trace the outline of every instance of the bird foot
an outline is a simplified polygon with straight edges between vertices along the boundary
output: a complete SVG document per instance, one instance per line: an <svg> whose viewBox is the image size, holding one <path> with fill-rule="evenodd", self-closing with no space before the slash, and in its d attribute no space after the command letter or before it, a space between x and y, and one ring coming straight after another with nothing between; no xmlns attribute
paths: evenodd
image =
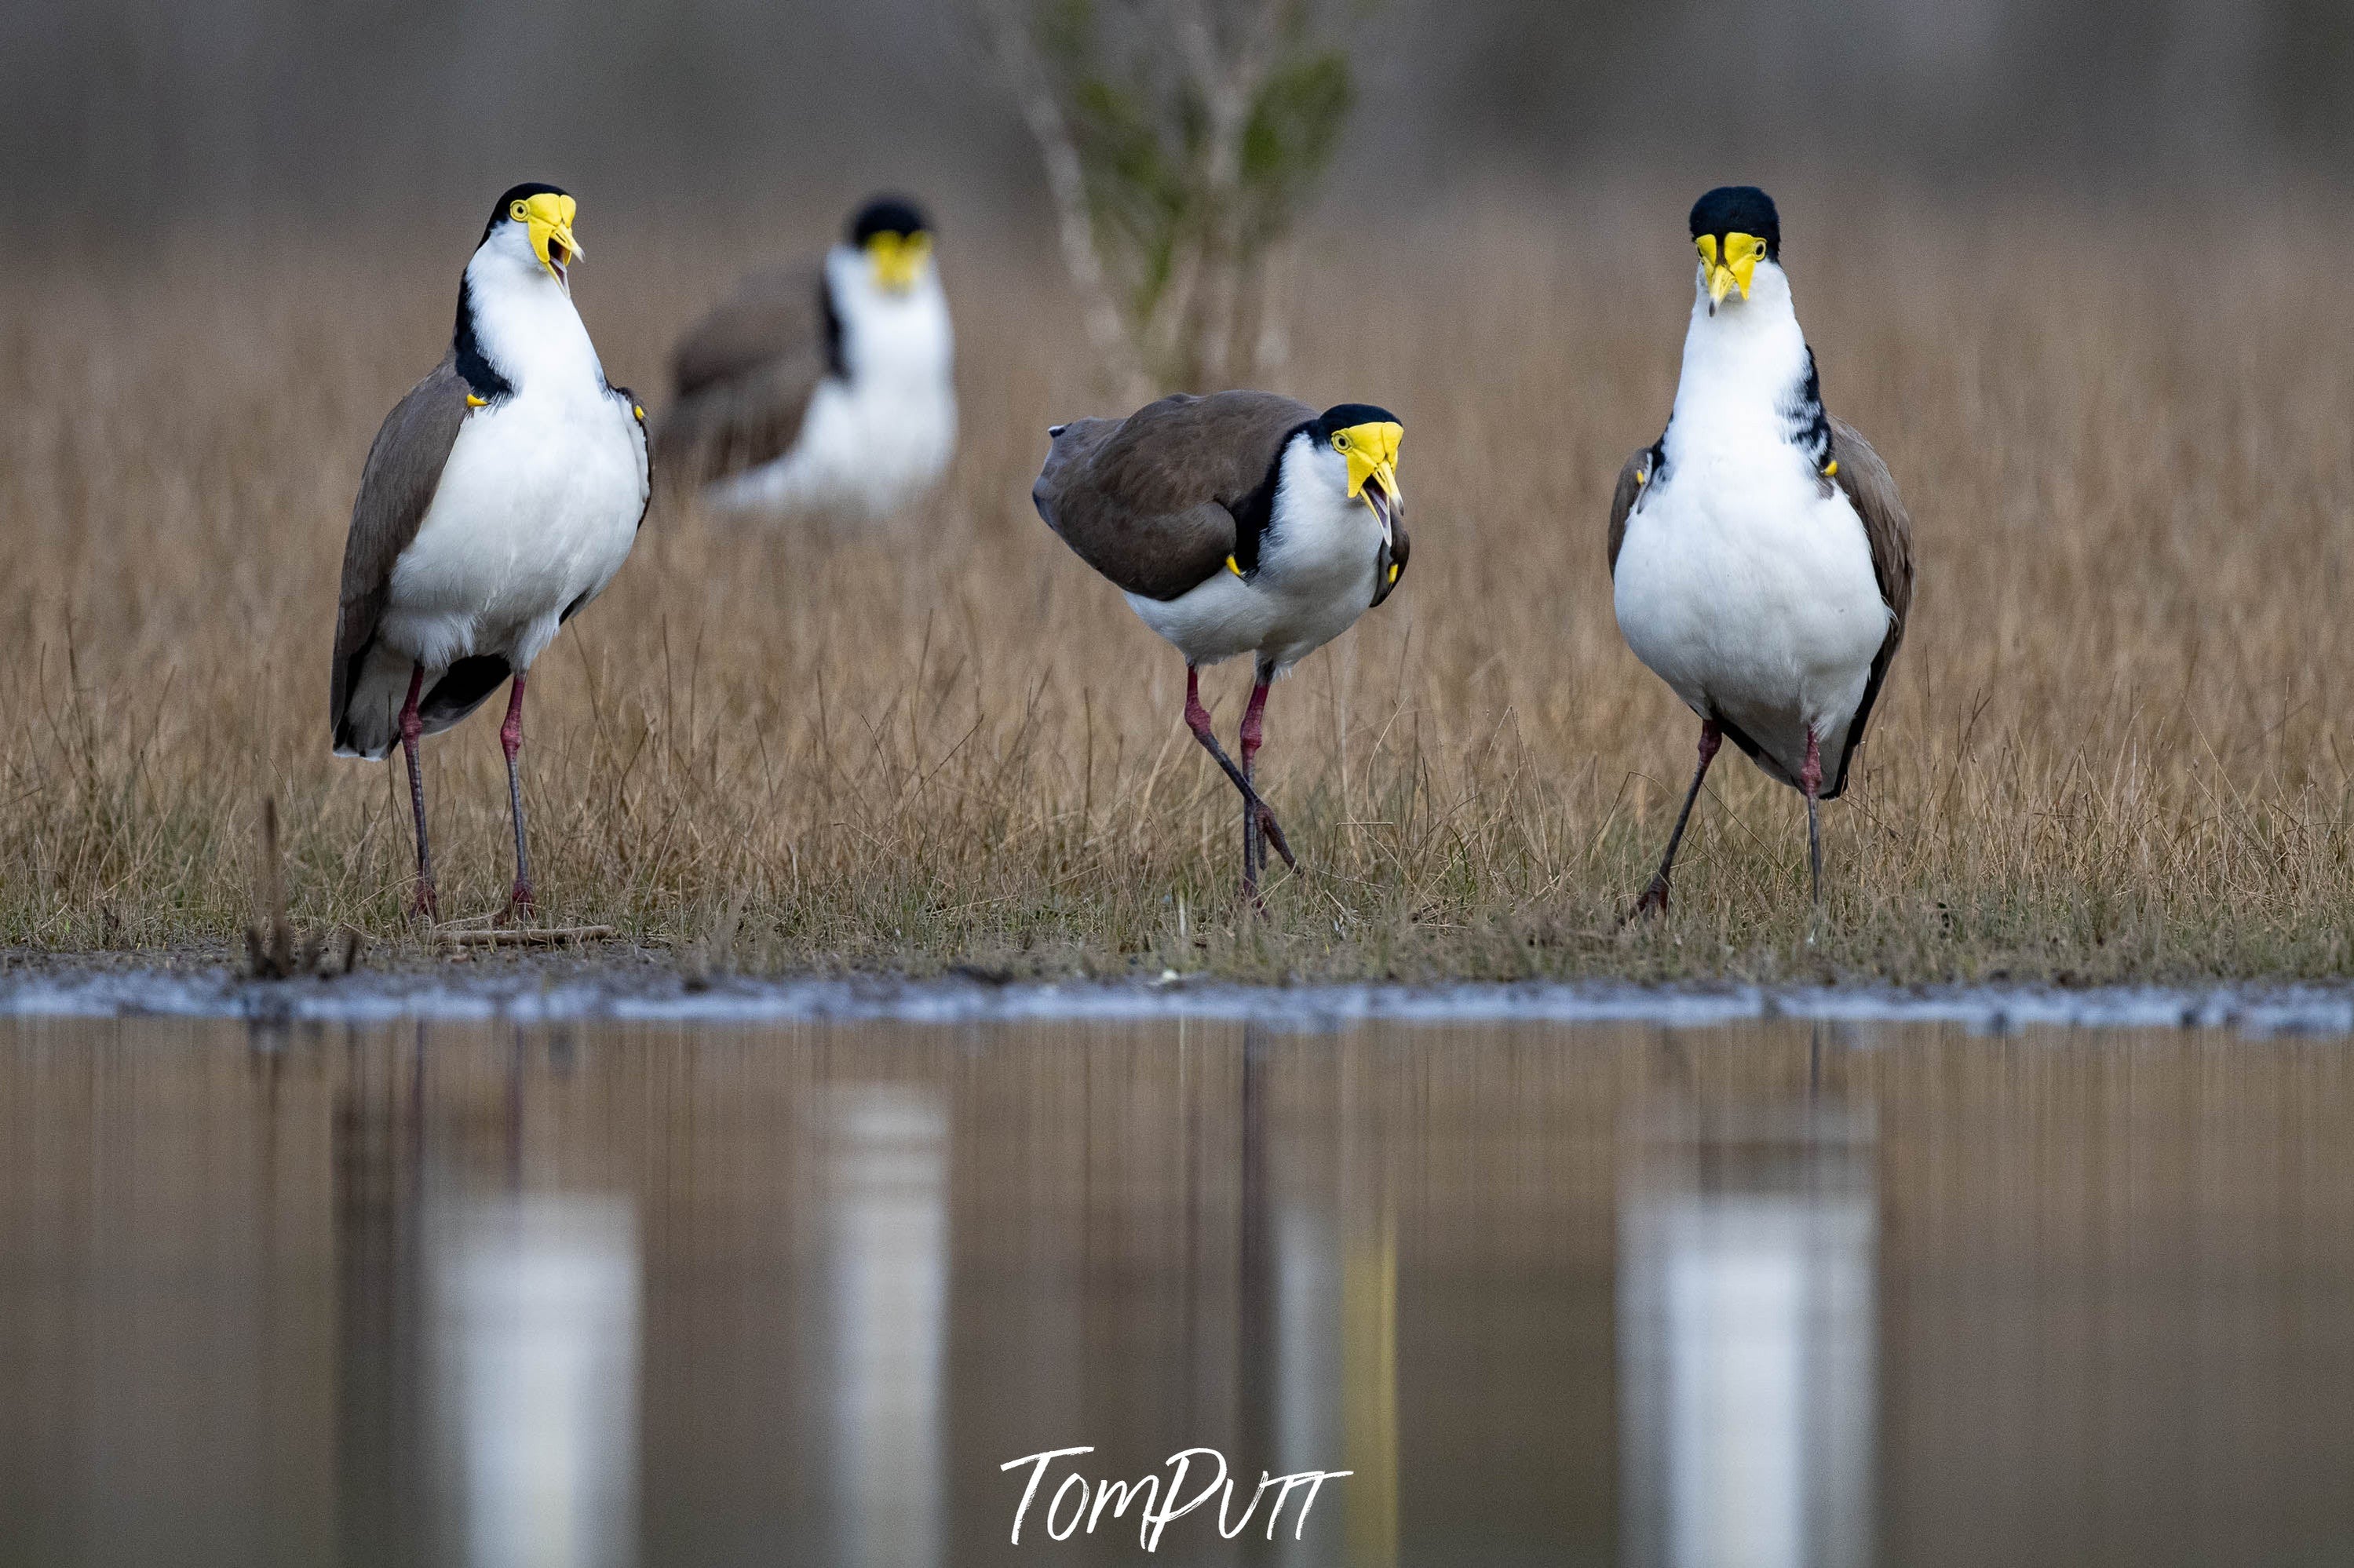
<svg viewBox="0 0 2354 1568"><path fill-rule="evenodd" d="M1267 842L1283 860L1287 867L1296 873L1299 869L1296 859L1289 849L1285 837L1270 809L1261 801L1259 808L1259 821Z"/></svg>
<svg viewBox="0 0 2354 1568"><path fill-rule="evenodd" d="M433 884L424 881L419 881L407 909L407 916L410 921L429 926L438 923L438 898Z"/></svg>
<svg viewBox="0 0 2354 1568"><path fill-rule="evenodd" d="M513 888L508 901L499 918L499 924L505 926L518 926L526 924L536 916L536 905L533 888L528 882L517 882Z"/></svg>
<svg viewBox="0 0 2354 1568"><path fill-rule="evenodd" d="M1670 885L1666 878L1656 875L1643 894L1620 922L1622 927L1642 920L1663 916L1668 912L1670 902Z"/></svg>

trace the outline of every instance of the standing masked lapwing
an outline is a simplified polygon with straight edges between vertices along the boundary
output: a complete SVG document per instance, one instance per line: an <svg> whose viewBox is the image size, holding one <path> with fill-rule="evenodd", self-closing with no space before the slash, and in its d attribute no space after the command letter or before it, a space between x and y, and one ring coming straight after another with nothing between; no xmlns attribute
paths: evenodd
<svg viewBox="0 0 2354 1568"><path fill-rule="evenodd" d="M366 458L345 555L332 679L332 729L336 755L383 759L398 740L406 753L419 863L413 913L437 915L419 749L420 736L451 727L511 679L511 698L502 730L516 845L510 916L533 905L518 765L526 673L562 624L605 588L629 554L648 505L650 469L643 412L628 389L610 385L570 296L567 272L581 253L574 236L575 197L550 185L524 184L502 196L461 279L452 345L439 366L392 409Z"/></svg>
<svg viewBox="0 0 2354 1568"><path fill-rule="evenodd" d="M705 482L705 502L724 511L770 515L812 508L880 515L917 495L939 477L953 453L957 432L952 330L927 217L905 199L882 196L854 215L845 238L817 264L757 272L689 332L673 351L673 397L656 426L655 452L667 478Z"/></svg>
<svg viewBox="0 0 2354 1568"><path fill-rule="evenodd" d="M1813 902L1820 906L1821 859L1818 801L1838 798L1905 628L1914 583L1910 522L1887 467L1860 434L1825 412L1813 355L1800 328L1779 254L1779 220L1772 199L1754 187L1723 187L1702 196L1689 216L1699 267L1678 388L1665 433L1628 460L1617 479L1607 533L1617 620L1631 650L1702 718L1697 767L1657 872L1634 913L1664 912L1676 851L1720 739L1727 736L1766 773L1805 794Z"/></svg>
<svg viewBox="0 0 2354 1568"><path fill-rule="evenodd" d="M1265 840L1297 869L1283 832L1251 782L1272 679L1344 630L1394 591L1410 553L1396 470L1402 426L1387 410L1363 404L1341 404L1320 414L1288 397L1235 390L1205 397L1169 396L1120 420L1087 419L1058 427L1032 498L1042 517L1082 559L1118 587L1144 622L1186 658L1185 723L1238 789L1244 800L1244 895L1255 896ZM1199 694L1199 666L1245 653L1256 655L1254 687L1240 727L1240 767L1219 747Z"/></svg>

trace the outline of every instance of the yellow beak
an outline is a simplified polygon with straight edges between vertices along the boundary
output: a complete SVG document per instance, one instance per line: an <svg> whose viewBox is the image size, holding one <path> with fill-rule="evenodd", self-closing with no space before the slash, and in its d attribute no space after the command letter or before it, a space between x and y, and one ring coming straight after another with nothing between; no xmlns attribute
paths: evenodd
<svg viewBox="0 0 2354 1568"><path fill-rule="evenodd" d="M1717 236L1702 235L1696 239L1712 310L1723 303L1727 295L1737 289L1743 300L1748 295L1757 263L1765 257L1766 247L1763 238L1734 231L1723 236L1721 249Z"/></svg>
<svg viewBox="0 0 2354 1568"><path fill-rule="evenodd" d="M906 236L885 231L873 234L864 244L878 286L890 292L903 292L914 286L931 248L931 236L920 232Z"/></svg>
<svg viewBox="0 0 2354 1568"><path fill-rule="evenodd" d="M583 254L573 233L578 201L570 196L544 192L528 198L525 205L530 241L537 257L568 294L567 268Z"/></svg>
<svg viewBox="0 0 2354 1568"><path fill-rule="evenodd" d="M1394 517L1403 505L1403 496L1395 471L1404 428L1395 422L1375 422L1352 427L1342 433L1348 441L1344 450L1349 472L1348 497L1364 499L1382 524L1384 539L1392 538Z"/></svg>

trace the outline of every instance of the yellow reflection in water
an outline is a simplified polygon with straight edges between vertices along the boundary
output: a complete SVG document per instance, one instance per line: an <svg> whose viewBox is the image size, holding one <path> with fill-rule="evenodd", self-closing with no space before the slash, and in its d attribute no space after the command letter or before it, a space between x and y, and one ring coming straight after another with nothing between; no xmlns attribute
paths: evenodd
<svg viewBox="0 0 2354 1568"><path fill-rule="evenodd" d="M1346 1538L1352 1562L1373 1565L1394 1563L1397 1553L1398 1500L1397 1311L1396 1245L1394 1211L1384 1202L1371 1228L1351 1239L1343 1266L1341 1319L1343 1351L1341 1400L1346 1467L1354 1473L1340 1483L1346 1504Z"/></svg>

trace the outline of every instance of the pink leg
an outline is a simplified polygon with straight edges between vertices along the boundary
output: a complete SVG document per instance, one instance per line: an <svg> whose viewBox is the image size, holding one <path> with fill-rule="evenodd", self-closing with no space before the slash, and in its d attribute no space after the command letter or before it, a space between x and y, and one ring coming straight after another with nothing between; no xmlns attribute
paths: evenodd
<svg viewBox="0 0 2354 1568"><path fill-rule="evenodd" d="M1209 714L1201 702L1198 686L1198 668L1189 663L1184 714L1185 720L1193 733L1206 745L1214 746L1215 742Z"/></svg>
<svg viewBox="0 0 2354 1568"><path fill-rule="evenodd" d="M1704 720L1699 742L1698 764L1656 874L1628 918L1632 919L1666 913L1669 904L1670 873L1679 847L1706 774L1721 745L1721 729L1714 720Z"/></svg>
<svg viewBox="0 0 2354 1568"><path fill-rule="evenodd" d="M417 881L408 914L431 921L438 918L438 903L431 866L419 752L422 726L419 709L424 675L421 663L413 667L412 678L398 723L405 754L412 802L417 855Z"/></svg>
<svg viewBox="0 0 2354 1568"><path fill-rule="evenodd" d="M1208 712L1201 703L1198 687L1198 671L1189 663L1186 702L1184 712L1185 721L1197 740L1220 766L1249 807L1256 807L1269 841L1288 865L1297 866L1278 825L1246 778L1220 746L1214 735Z"/></svg>
<svg viewBox="0 0 2354 1568"><path fill-rule="evenodd" d="M1821 901L1821 852L1819 820L1819 796L1821 780L1821 768L1818 737L1810 725L1808 729L1806 755L1799 779L1807 803L1808 825L1810 877L1813 905L1819 913Z"/></svg>
<svg viewBox="0 0 2354 1568"><path fill-rule="evenodd" d="M1261 678L1255 684L1243 718L1239 735L1243 770L1247 777L1251 772L1255 758L1263 742L1264 713L1269 691L1269 683Z"/></svg>
<svg viewBox="0 0 2354 1568"><path fill-rule="evenodd" d="M519 780L518 759L522 745L522 722L526 674L518 671L512 679L510 704L499 734L508 769L514 838L516 874L506 913L511 917L535 906L528 867L524 808Z"/></svg>

